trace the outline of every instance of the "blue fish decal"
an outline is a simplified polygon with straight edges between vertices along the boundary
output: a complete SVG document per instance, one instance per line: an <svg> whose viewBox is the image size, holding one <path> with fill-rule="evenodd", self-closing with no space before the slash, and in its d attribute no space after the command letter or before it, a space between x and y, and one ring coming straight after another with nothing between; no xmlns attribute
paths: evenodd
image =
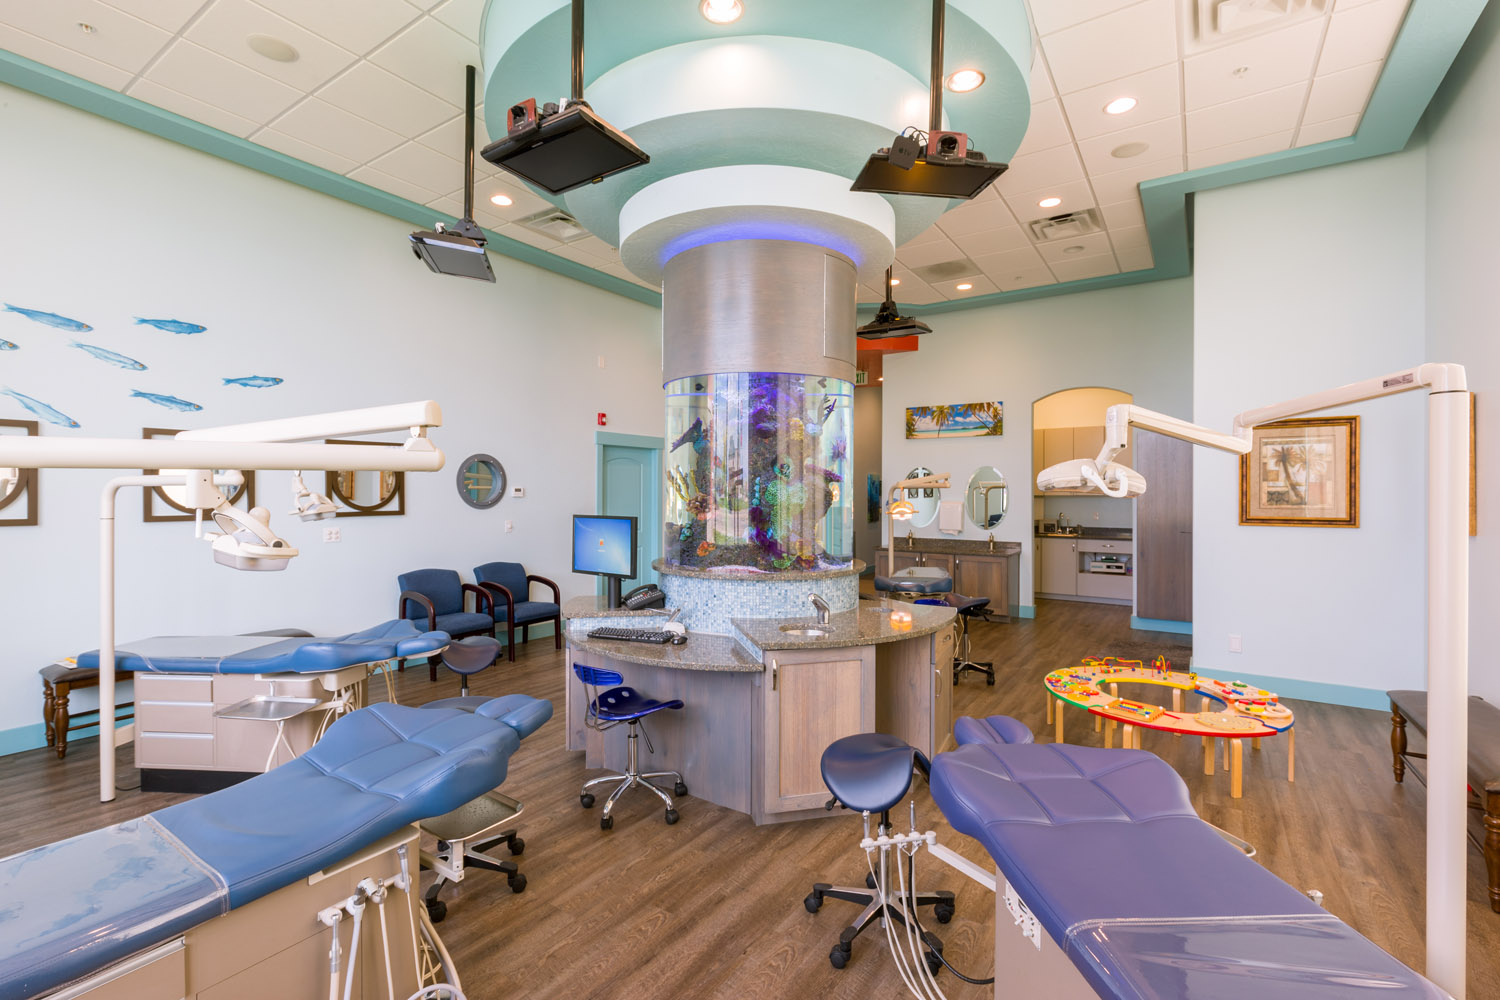
<svg viewBox="0 0 1500 1000"><path fill-rule="evenodd" d="M222 380L224 385L233 385L254 388L264 388L281 384L284 380L278 377L256 376L234 378L226 378Z"/></svg>
<svg viewBox="0 0 1500 1000"><path fill-rule="evenodd" d="M19 349L18 345L12 342L6 340L0 339L0 351L13 351Z"/></svg>
<svg viewBox="0 0 1500 1000"><path fill-rule="evenodd" d="M153 319L136 317L134 322L138 325L148 325L172 334L187 335L200 333L206 330L206 326L173 319Z"/></svg>
<svg viewBox="0 0 1500 1000"><path fill-rule="evenodd" d="M18 401L24 408L43 420L59 426L71 428L77 428L81 425L76 421L52 407L33 398L17 392L8 388L0 388L0 393L11 397Z"/></svg>
<svg viewBox="0 0 1500 1000"><path fill-rule="evenodd" d="M146 365L134 359L96 346L73 341L71 346L82 350L96 358L124 369L139 371L148 370Z"/></svg>
<svg viewBox="0 0 1500 1000"><path fill-rule="evenodd" d="M203 409L201 405L172 396L145 392L137 390L131 392L131 397L137 397L167 408L180 411L199 411Z"/></svg>
<svg viewBox="0 0 1500 1000"><path fill-rule="evenodd" d="M58 329L76 332L84 332L94 329L88 324L54 313L22 308L7 303L3 305L5 311L13 312L39 323Z"/></svg>

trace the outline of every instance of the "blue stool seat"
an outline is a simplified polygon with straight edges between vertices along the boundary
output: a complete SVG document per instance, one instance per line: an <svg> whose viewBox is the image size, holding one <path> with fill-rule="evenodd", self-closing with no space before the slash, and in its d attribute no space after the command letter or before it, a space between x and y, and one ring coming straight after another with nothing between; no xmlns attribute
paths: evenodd
<svg viewBox="0 0 1500 1000"><path fill-rule="evenodd" d="M599 720L607 722L626 722L639 719L658 711L684 708L684 703L679 699L662 701L645 697L631 687L621 686L603 692L590 704L590 710Z"/></svg>
<svg viewBox="0 0 1500 1000"><path fill-rule="evenodd" d="M837 800L852 810L882 814L899 803L909 790L914 767L928 770L926 757L897 737L880 733L861 733L842 738L829 745L821 757L821 771L824 782Z"/></svg>
<svg viewBox="0 0 1500 1000"><path fill-rule="evenodd" d="M680 772L673 770L646 772L640 770L638 740L644 733L643 719L659 711L683 709L685 703L679 699L663 701L646 697L631 687L622 685L623 677L619 672L573 663L574 674L585 686L589 700L584 722L591 729L602 731L623 723L628 725L626 770L586 781L580 796L581 806L591 808L596 800L590 789L602 785L615 785L601 812L600 829L611 830L613 822L612 810L621 795L630 788L641 787L655 794L666 806L665 818L669 825L676 823L679 817L672 796L683 797L689 792ZM674 782L671 794L653 783L652 778L672 778ZM654 753L650 738L646 735L647 753ZM600 687L608 689L594 693Z"/></svg>
<svg viewBox="0 0 1500 1000"><path fill-rule="evenodd" d="M949 592L953 586L951 577L920 578L877 575L874 579L874 588L879 591L903 593L937 594Z"/></svg>

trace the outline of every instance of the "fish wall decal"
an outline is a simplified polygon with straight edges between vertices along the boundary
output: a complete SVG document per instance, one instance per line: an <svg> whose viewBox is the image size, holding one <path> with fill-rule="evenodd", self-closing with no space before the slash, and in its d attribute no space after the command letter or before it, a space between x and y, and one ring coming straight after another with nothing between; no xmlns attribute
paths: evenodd
<svg viewBox="0 0 1500 1000"><path fill-rule="evenodd" d="M140 325L148 325L172 334L187 335L196 334L206 331L206 326L173 319L156 319L135 317L135 324Z"/></svg>
<svg viewBox="0 0 1500 1000"><path fill-rule="evenodd" d="M3 310L18 314L33 321L58 329L76 332L85 332L93 329L89 324L54 313L23 308L6 303Z"/></svg>
<svg viewBox="0 0 1500 1000"><path fill-rule="evenodd" d="M69 428L77 428L81 425L76 421L52 407L40 401L5 387L0 387L0 394L10 396L16 400L26 409L41 419L56 425Z"/></svg>
<svg viewBox="0 0 1500 1000"><path fill-rule="evenodd" d="M134 359L96 346L73 341L70 345L85 352L98 359L127 370L142 371L148 370L146 365Z"/></svg>
<svg viewBox="0 0 1500 1000"><path fill-rule="evenodd" d="M14 351L19 349L18 345L12 342L6 340L0 339L0 351Z"/></svg>
<svg viewBox="0 0 1500 1000"><path fill-rule="evenodd" d="M144 399L162 407L180 411L199 411L203 409L201 405L172 396L133 390L130 396Z"/></svg>
<svg viewBox="0 0 1500 1000"><path fill-rule="evenodd" d="M222 380L224 385L233 385L254 388L264 388L281 384L285 380L279 377L255 376L234 378L226 378Z"/></svg>

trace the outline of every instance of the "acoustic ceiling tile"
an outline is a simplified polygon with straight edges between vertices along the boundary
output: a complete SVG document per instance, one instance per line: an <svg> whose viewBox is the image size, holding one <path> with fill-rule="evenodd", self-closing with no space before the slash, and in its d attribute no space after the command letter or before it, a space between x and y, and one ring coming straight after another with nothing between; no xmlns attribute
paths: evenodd
<svg viewBox="0 0 1500 1000"><path fill-rule="evenodd" d="M401 136L354 114L314 97L304 101L275 121L274 129L362 164L394 148L402 142Z"/></svg>
<svg viewBox="0 0 1500 1000"><path fill-rule="evenodd" d="M82 78L114 90L120 90L132 79L132 72L103 62L74 50L4 24L0 24L0 48Z"/></svg>
<svg viewBox="0 0 1500 1000"><path fill-rule="evenodd" d="M413 141L408 141L371 162L371 166L389 175L438 193L449 190L456 184L461 184L464 176L462 165L457 159L444 155Z"/></svg>
<svg viewBox="0 0 1500 1000"><path fill-rule="evenodd" d="M951 300L958 300L996 292L1000 289L988 278L981 275L963 278L963 279L941 282L931 287L945 298ZM970 287L961 289L958 285L966 285Z"/></svg>
<svg viewBox="0 0 1500 1000"><path fill-rule="evenodd" d="M11 27L97 61L135 73L148 64L173 37L168 31L96 0L4 0L0 5L0 17Z"/></svg>
<svg viewBox="0 0 1500 1000"><path fill-rule="evenodd" d="M1113 12L1140 1L1138 0L1038 0L1030 4L1037 32L1041 35L1049 34Z"/></svg>
<svg viewBox="0 0 1500 1000"><path fill-rule="evenodd" d="M1294 135L1292 129L1274 133L1203 150L1193 151L1188 154L1189 169L1199 169L1234 162L1289 149Z"/></svg>
<svg viewBox="0 0 1500 1000"><path fill-rule="evenodd" d="M498 174L475 179L475 203L485 205L487 210L511 221L518 220L555 207L550 203L532 192L521 182L507 174ZM511 206L496 206L491 200L496 194L511 198ZM460 189L457 197L463 197Z"/></svg>
<svg viewBox="0 0 1500 1000"><path fill-rule="evenodd" d="M1325 19L1315 18L1189 57L1182 63L1187 110L1194 110L1235 100L1307 80L1311 75L1325 27Z"/></svg>
<svg viewBox="0 0 1500 1000"><path fill-rule="evenodd" d="M1131 168L1143 156L1147 161L1183 154L1183 120L1176 116L1081 141L1077 146L1090 177Z"/></svg>
<svg viewBox="0 0 1500 1000"><path fill-rule="evenodd" d="M1146 181L1179 173L1184 169L1183 156L1175 155L1170 157L1154 160L1093 178L1093 188L1100 204L1111 204L1139 198L1139 184Z"/></svg>
<svg viewBox="0 0 1500 1000"><path fill-rule="evenodd" d="M190 94L202 102L259 123L266 123L303 97L303 92L184 39L177 39L151 68L144 78L180 93Z"/></svg>
<svg viewBox="0 0 1500 1000"><path fill-rule="evenodd" d="M943 230L936 223L901 245L903 247L915 247L930 243L944 241L947 237Z"/></svg>
<svg viewBox="0 0 1500 1000"><path fill-rule="evenodd" d="M430 15L477 44L480 40L479 31L486 0L446 0L442 4L432 9Z"/></svg>
<svg viewBox="0 0 1500 1000"><path fill-rule="evenodd" d="M1037 250L1048 264L1069 262L1102 254L1109 254L1113 249L1108 235L1104 231L1083 236L1046 242L1038 245Z"/></svg>
<svg viewBox="0 0 1500 1000"><path fill-rule="evenodd" d="M264 128L255 134L254 141L258 144L336 173L345 174L359 165L358 161L340 155L271 128Z"/></svg>
<svg viewBox="0 0 1500 1000"><path fill-rule="evenodd" d="M318 96L328 102L409 138L427 132L453 117L459 110L458 105L447 102L385 70L368 62L361 62L321 89Z"/></svg>
<svg viewBox="0 0 1500 1000"><path fill-rule="evenodd" d="M1013 158L1007 170L993 185L1003 198L1011 193L1029 191L1045 186L1084 180L1084 173L1075 148L1071 144Z"/></svg>
<svg viewBox="0 0 1500 1000"><path fill-rule="evenodd" d="M1318 75L1324 75L1385 58L1401 26L1407 7L1407 0L1375 0L1345 11L1336 11L1330 21L1316 71Z"/></svg>
<svg viewBox="0 0 1500 1000"><path fill-rule="evenodd" d="M1057 91L1066 94L1139 73L1178 60L1176 16L1172 0L1145 0L1138 3L1045 36L1041 42Z"/></svg>
<svg viewBox="0 0 1500 1000"><path fill-rule="evenodd" d="M1013 219L1004 202L997 199L978 203L969 203L949 211L940 218L937 224L942 233L951 238L956 238L1001 227L1013 225ZM908 243L903 247L910 247L914 244Z"/></svg>
<svg viewBox="0 0 1500 1000"><path fill-rule="evenodd" d="M314 90L354 62L355 55L288 20L247 0L215 0L184 34L189 40L266 76L280 81L305 93ZM291 61L279 61L260 54L250 47L249 40L254 35L268 36L290 45L297 54Z"/></svg>
<svg viewBox="0 0 1500 1000"><path fill-rule="evenodd" d="M1110 228L1108 232L1109 241L1118 255L1121 250L1149 246L1149 234L1145 226Z"/></svg>
<svg viewBox="0 0 1500 1000"><path fill-rule="evenodd" d="M1201 110L1190 112L1187 117L1187 144L1190 152L1213 148L1295 128L1299 120L1308 90L1308 83L1300 82L1292 85Z"/></svg>
<svg viewBox="0 0 1500 1000"><path fill-rule="evenodd" d="M1071 183L1054 185L1027 192L1011 193L1004 196L1016 219L1023 227L1032 220L1064 214L1092 207L1096 204L1094 193L1089 184L1083 181L1076 181ZM1040 201L1052 198L1061 199L1057 206L1041 207Z"/></svg>
<svg viewBox="0 0 1500 1000"><path fill-rule="evenodd" d="M256 0L259 4L274 11L343 48L362 55L394 36L401 29L421 16L418 10L402 0ZM153 3L157 0L140 0Z"/></svg>
<svg viewBox="0 0 1500 1000"><path fill-rule="evenodd" d="M1149 246L1143 246L1117 250L1115 255L1117 260L1120 272L1125 273L1149 269L1154 266L1154 259Z"/></svg>
<svg viewBox="0 0 1500 1000"><path fill-rule="evenodd" d="M366 164L350 172L348 177L375 188L423 205L439 196L437 192L386 173Z"/></svg>
<svg viewBox="0 0 1500 1000"><path fill-rule="evenodd" d="M1002 284L1016 276L1039 269L1045 270L1045 262L1035 248L1029 246L979 257L974 260L984 275Z"/></svg>
<svg viewBox="0 0 1500 1000"><path fill-rule="evenodd" d="M1056 98L1033 103L1027 131L1015 154L1015 158L1071 143L1073 138Z"/></svg>
<svg viewBox="0 0 1500 1000"><path fill-rule="evenodd" d="M923 267L962 258L964 256L950 240L945 239L913 247L902 247L897 256L906 268Z"/></svg>
<svg viewBox="0 0 1500 1000"><path fill-rule="evenodd" d="M560 241L522 226L512 223L497 231L501 235L540 249L549 250L560 245Z"/></svg>
<svg viewBox="0 0 1500 1000"><path fill-rule="evenodd" d="M471 64L478 66L479 54L474 42L433 18L422 18L370 54L369 61L461 108L465 102L465 67ZM480 100L481 81L476 80L476 101Z"/></svg>
<svg viewBox="0 0 1500 1000"><path fill-rule="evenodd" d="M1346 138L1355 134L1362 116L1356 114L1333 120L1303 125L1298 132L1295 145L1301 147L1338 139Z"/></svg>
<svg viewBox="0 0 1500 1000"><path fill-rule="evenodd" d="M125 91L130 96L190 119L242 138L247 137L260 128L260 124L194 98L162 86L147 79L140 79Z"/></svg>
<svg viewBox="0 0 1500 1000"><path fill-rule="evenodd" d="M1379 78L1383 63L1375 62L1315 78L1302 119L1304 123L1316 123L1362 113Z"/></svg>
<svg viewBox="0 0 1500 1000"><path fill-rule="evenodd" d="M175 34L202 9L204 0L106 0L108 6L118 9Z"/></svg>
<svg viewBox="0 0 1500 1000"><path fill-rule="evenodd" d="M1059 282L1081 280L1118 273L1120 269L1113 253L1102 254L1071 259L1066 262L1054 262L1049 265L1050 269Z"/></svg>
<svg viewBox="0 0 1500 1000"><path fill-rule="evenodd" d="M1056 284L1057 280L1045 266L1017 273L996 282L1003 292L1013 292L1035 287Z"/></svg>
<svg viewBox="0 0 1500 1000"><path fill-rule="evenodd" d="M1114 203L1101 205L1100 211L1106 225L1112 232L1118 228L1141 227L1145 225L1142 205L1138 197L1133 196L1128 199Z"/></svg>
<svg viewBox="0 0 1500 1000"><path fill-rule="evenodd" d="M978 232L958 237L954 241L965 256L976 260L979 256L1023 248L1030 246L1030 241L1025 232L1020 226L1012 224L1002 227Z"/></svg>
<svg viewBox="0 0 1500 1000"><path fill-rule="evenodd" d="M1180 65L1174 62L1127 77L1065 95L1061 99L1072 133L1080 140L1137 126L1166 118L1177 118L1181 113ZM1104 110L1113 100L1125 97L1133 98L1138 102L1129 112L1113 115Z"/></svg>

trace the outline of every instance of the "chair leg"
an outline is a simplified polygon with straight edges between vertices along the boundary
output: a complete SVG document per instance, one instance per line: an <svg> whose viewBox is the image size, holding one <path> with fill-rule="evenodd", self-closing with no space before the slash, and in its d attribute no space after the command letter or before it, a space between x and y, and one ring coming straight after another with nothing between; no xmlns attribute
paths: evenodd
<svg viewBox="0 0 1500 1000"><path fill-rule="evenodd" d="M437 657L429 657L428 661L430 674L430 682L436 683L437 679Z"/></svg>
<svg viewBox="0 0 1500 1000"><path fill-rule="evenodd" d="M529 623L524 623L522 626L522 645L529 644Z"/></svg>
<svg viewBox="0 0 1500 1000"><path fill-rule="evenodd" d="M563 648L561 618L560 613L552 619L554 626L555 649L560 650Z"/></svg>
<svg viewBox="0 0 1500 1000"><path fill-rule="evenodd" d="M515 629L513 621L507 620L507 653L509 662L515 662Z"/></svg>

